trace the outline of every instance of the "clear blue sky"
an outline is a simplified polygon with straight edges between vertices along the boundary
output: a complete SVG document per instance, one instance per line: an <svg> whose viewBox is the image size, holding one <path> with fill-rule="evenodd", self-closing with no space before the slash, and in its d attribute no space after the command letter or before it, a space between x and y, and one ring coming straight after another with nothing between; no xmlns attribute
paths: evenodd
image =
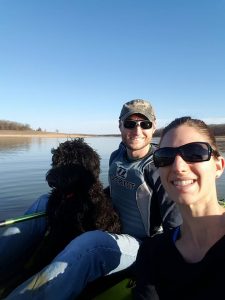
<svg viewBox="0 0 225 300"><path fill-rule="evenodd" d="M0 119L14 121L29 125L34 129L40 127L44 130L72 133L118 133L118 117L123 103L134 98L149 99L155 108L160 128L176 117L186 115L201 118L210 123L225 123L225 0L19 0L0 0Z"/></svg>

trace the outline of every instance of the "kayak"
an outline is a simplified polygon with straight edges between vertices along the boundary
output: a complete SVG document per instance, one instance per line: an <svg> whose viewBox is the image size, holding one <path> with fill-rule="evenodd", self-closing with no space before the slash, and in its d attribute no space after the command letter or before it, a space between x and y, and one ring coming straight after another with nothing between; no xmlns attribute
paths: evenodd
<svg viewBox="0 0 225 300"><path fill-rule="evenodd" d="M100 278L89 284L83 292L77 299L80 300L88 300L86 299L93 300L129 300L133 299L132 294L132 290L134 286L134 280L127 276L126 277L122 279L127 272L121 271L117 273ZM122 277L121 275L122 272Z"/></svg>
<svg viewBox="0 0 225 300"><path fill-rule="evenodd" d="M93 298L93 300L129 300L133 299L132 294L132 290L133 286L131 280L131 279L126 278L114 286L110 288L104 292Z"/></svg>
<svg viewBox="0 0 225 300"><path fill-rule="evenodd" d="M91 291L88 286L81 295L77 298L75 299L80 300L116 300L131 300L134 298L132 297L133 281L127 277L116 284L111 286L106 289L104 287L104 291L100 292L98 288L94 289L94 283L92 283L92 286ZM2 294L3 290L0 289L0 299L3 299Z"/></svg>
<svg viewBox="0 0 225 300"><path fill-rule="evenodd" d="M132 290L134 286L134 281L130 278L132 278L131 274L130 269L121 271L97 279L93 282L89 283L80 296L75 299L82 300L116 300L114 299L121 300L132 300ZM22 222L32 219L42 217L46 215L43 211L39 213L35 213L30 215L26 215L12 219L0 221L0 227L3 227L11 225L15 223ZM3 299L2 294L4 291L4 285L0 287L0 299Z"/></svg>

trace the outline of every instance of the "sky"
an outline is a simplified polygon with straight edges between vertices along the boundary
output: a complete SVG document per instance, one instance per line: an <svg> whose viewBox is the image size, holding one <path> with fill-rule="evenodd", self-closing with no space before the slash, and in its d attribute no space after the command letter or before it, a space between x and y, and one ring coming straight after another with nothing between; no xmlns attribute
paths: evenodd
<svg viewBox="0 0 225 300"><path fill-rule="evenodd" d="M0 119L27 124L33 129L40 128L47 131L70 133L108 134L119 133L118 119L123 103L138 98L149 100L155 109L158 129L163 127L175 118L186 115L202 119L209 123L225 123L225 0L20 0L0 0Z"/></svg>

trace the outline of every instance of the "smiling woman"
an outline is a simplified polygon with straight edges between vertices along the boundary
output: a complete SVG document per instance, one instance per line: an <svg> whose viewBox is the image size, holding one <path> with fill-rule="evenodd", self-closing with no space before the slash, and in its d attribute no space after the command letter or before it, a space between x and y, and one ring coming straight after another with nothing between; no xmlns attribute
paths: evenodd
<svg viewBox="0 0 225 300"><path fill-rule="evenodd" d="M225 160L220 154L213 134L203 121L186 117L173 120L163 131L159 147L154 154L154 163L158 167L162 183L170 197L179 207L183 220L183 224L175 229L146 240L139 250L137 262L138 277L136 291L136 299L184 299L197 299L202 300L215 298L220 299L224 298L224 290L220 283L221 278L225 273L225 208L218 203L216 187L216 180L222 175L225 165Z"/></svg>

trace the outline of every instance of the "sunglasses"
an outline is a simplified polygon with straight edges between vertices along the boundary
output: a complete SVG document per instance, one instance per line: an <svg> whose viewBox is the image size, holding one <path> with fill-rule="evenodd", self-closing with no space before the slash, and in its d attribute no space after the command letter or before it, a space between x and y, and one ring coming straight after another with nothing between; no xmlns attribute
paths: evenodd
<svg viewBox="0 0 225 300"><path fill-rule="evenodd" d="M153 157L154 163L156 167L163 167L171 165L174 161L176 156L179 155L187 162L194 163L208 161L214 153L217 153L208 143L204 142L193 142L181 146L179 147L165 147L157 149L154 153Z"/></svg>
<svg viewBox="0 0 225 300"><path fill-rule="evenodd" d="M129 129L133 129L138 125L143 129L151 129L152 127L152 122L151 122L148 120L126 120L122 122L124 123L123 124L124 128Z"/></svg>

